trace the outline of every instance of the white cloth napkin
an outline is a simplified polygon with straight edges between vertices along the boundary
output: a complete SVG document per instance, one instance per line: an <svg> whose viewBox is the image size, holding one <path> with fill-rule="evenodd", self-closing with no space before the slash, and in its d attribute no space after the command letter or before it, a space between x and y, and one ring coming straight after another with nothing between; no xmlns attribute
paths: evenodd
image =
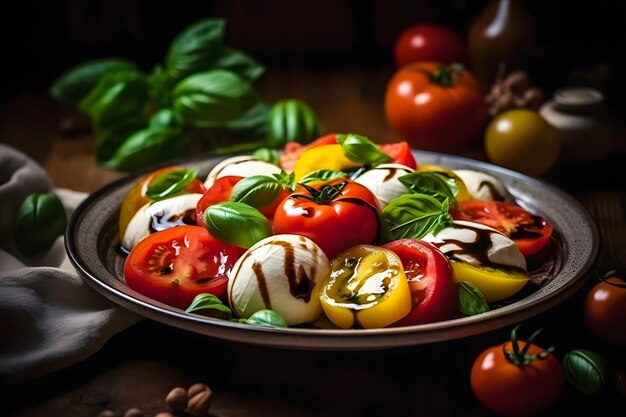
<svg viewBox="0 0 626 417"><path fill-rule="evenodd" d="M100 349L110 337L141 320L138 316L112 303L83 282L74 269L66 255L63 236L59 237L49 250L31 257L24 257L17 249L13 241L14 217L23 200L30 194L36 192L53 192L61 199L69 217L87 194L60 188L55 188L44 170L30 158L15 149L0 143L0 381L7 383L22 382L40 377L85 359Z"/></svg>

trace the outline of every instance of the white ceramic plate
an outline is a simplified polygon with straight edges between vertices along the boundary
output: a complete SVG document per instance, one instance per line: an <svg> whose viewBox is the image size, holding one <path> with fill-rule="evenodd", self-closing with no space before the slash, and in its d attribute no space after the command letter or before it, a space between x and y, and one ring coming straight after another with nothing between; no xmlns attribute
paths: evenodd
<svg viewBox="0 0 626 417"><path fill-rule="evenodd" d="M145 317L173 326L217 338L251 344L299 349L352 350L379 349L422 344L457 339L508 326L546 311L569 297L580 288L598 253L598 233L591 218L576 200L556 187L521 174L479 161L436 153L415 151L414 155L420 164L437 164L453 169L470 168L493 174L504 182L520 206L547 219L554 227L551 255L538 267L531 270L533 282L542 282L535 291L528 291L519 298L486 313L434 323L396 328L346 330L306 328L271 328L241 324L187 313L144 296L130 289L124 282L122 270L125 255L119 250L118 227L118 211L123 198L138 177L151 169L142 171L114 182L94 193L80 205L72 217L66 235L66 248L71 261L86 282L110 300ZM177 165L199 168L199 177L203 178L222 157L178 161Z"/></svg>

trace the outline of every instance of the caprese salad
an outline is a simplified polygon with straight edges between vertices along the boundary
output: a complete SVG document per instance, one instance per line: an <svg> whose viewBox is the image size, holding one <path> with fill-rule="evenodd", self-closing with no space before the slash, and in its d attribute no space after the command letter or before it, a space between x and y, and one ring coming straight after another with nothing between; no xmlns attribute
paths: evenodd
<svg viewBox="0 0 626 417"><path fill-rule="evenodd" d="M197 170L176 166L156 170L138 180L122 201L119 219L119 239L127 254L124 264L124 279L130 288L153 299L192 314L209 315L253 324L361 329L431 323L465 315L478 314L497 307L531 285L527 262L541 257L547 250L553 229L549 222L517 205L503 182L487 172L418 164L406 142L379 145L357 134L328 134L307 145L290 142L280 154L268 150L226 158L210 169L207 178L199 178Z"/></svg>

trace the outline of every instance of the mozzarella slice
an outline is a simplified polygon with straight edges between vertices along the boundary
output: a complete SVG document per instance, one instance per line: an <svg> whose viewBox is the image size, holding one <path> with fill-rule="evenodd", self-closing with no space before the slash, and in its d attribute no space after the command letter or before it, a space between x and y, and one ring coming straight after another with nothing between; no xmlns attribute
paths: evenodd
<svg viewBox="0 0 626 417"><path fill-rule="evenodd" d="M465 184L473 200L492 201L499 201L512 202L513 198L501 180L492 175L480 171L465 169L461 169L452 171L460 177Z"/></svg>
<svg viewBox="0 0 626 417"><path fill-rule="evenodd" d="M238 316L247 318L259 310L272 309L281 315L289 326L313 322L321 315L322 309L319 298L319 291L322 281L328 277L330 272L330 263L323 251L312 240L298 235L282 234L269 237L258 242L242 255L235 264L230 276L227 293L230 306Z"/></svg>
<svg viewBox="0 0 626 417"><path fill-rule="evenodd" d="M465 221L454 221L452 225L439 230L435 235L429 234L422 239L434 244L445 254L470 263L487 265L492 264L526 270L526 260L513 240L495 229L481 224Z"/></svg>
<svg viewBox="0 0 626 417"><path fill-rule="evenodd" d="M261 160L249 155L241 155L228 158L218 163L209 173L204 183L205 187L208 189L212 186L216 179L226 176L233 176L246 177L254 175L265 175L269 176L280 173L281 169L277 166L268 162Z"/></svg>
<svg viewBox="0 0 626 417"><path fill-rule="evenodd" d="M172 197L155 202L148 203L138 210L129 223L122 240L122 244L126 249L131 250L140 240L157 231L184 224L196 224L195 218L196 206L203 194L195 193L191 193Z"/></svg>
<svg viewBox="0 0 626 417"><path fill-rule="evenodd" d="M388 205L390 201L407 193L407 189L398 179L399 177L413 172L414 170L404 165L390 163L392 164L381 164L367 171L358 177L355 181L365 186L375 195L379 202L381 209L383 209Z"/></svg>

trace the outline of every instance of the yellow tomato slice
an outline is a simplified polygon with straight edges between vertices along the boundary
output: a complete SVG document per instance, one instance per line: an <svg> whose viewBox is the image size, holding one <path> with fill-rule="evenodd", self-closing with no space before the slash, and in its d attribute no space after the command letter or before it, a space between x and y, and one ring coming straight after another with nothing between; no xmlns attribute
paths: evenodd
<svg viewBox="0 0 626 417"><path fill-rule="evenodd" d="M492 267L483 265L476 265L463 261L451 260L451 264L453 269L453 274L456 282L467 281L476 286L484 295L488 303L499 301L507 298L513 295L523 288L529 280L530 277L528 273L522 270L508 269Z"/></svg>
<svg viewBox="0 0 626 417"><path fill-rule="evenodd" d="M318 146L308 149L301 154L294 167L295 179L297 181L305 175L310 172L321 169L326 169L339 171L360 166L360 164L352 161L346 157L342 149L341 145L337 144L326 145Z"/></svg>
<svg viewBox="0 0 626 417"><path fill-rule="evenodd" d="M458 189L458 193L456 197L458 202L468 201L472 200L471 196L466 185L460 177L451 170L442 166L436 165L419 165L415 171L422 172L433 172L438 173L450 179L454 182Z"/></svg>
<svg viewBox="0 0 626 417"><path fill-rule="evenodd" d="M358 245L342 253L331 262L331 274L327 282L323 285L320 297L323 309L329 320L339 327L344 328L360 327L365 328L379 328L387 326L405 316L411 310L411 297L408 283L400 258L390 250L370 245Z"/></svg>

